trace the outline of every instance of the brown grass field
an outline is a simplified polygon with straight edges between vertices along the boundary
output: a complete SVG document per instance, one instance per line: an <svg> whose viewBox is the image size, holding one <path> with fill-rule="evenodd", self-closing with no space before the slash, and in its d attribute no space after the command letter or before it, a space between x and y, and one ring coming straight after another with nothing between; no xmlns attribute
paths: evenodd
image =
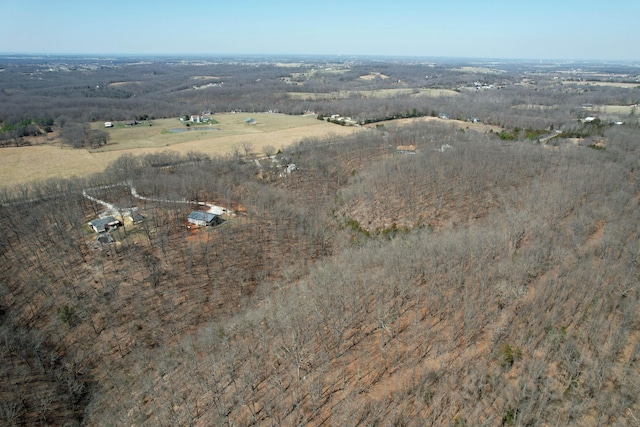
<svg viewBox="0 0 640 427"><path fill-rule="evenodd" d="M359 79L364 80L373 80L377 77L381 78L382 79L387 79L390 77L388 76L378 72L371 72L370 74L361 76L360 75Z"/></svg>
<svg viewBox="0 0 640 427"><path fill-rule="evenodd" d="M261 153L263 147L270 145L278 149L295 143L305 138L320 138L332 135L343 135L359 131L361 128L340 126L317 120L315 115L301 116L290 116L279 114L255 113L241 113L237 114L219 114L214 116L218 123L211 126L220 129L215 131L204 131L210 126L193 126L191 131L170 134L169 129L179 128L185 126L177 119L154 120L151 126L143 125L132 127L116 127L109 130L111 141L105 146L97 150L75 149L63 147L58 143L20 147L9 147L0 149L0 186L7 187L36 180L44 180L50 178L70 178L74 176L82 177L101 172L113 161L124 153L145 154L170 150L182 153L193 151L201 152L211 156L222 156L232 153L234 145L241 147L243 143L251 144L253 153ZM255 118L255 124L249 125L243 121L248 117ZM97 129L101 124L93 124Z"/></svg>
<svg viewBox="0 0 640 427"><path fill-rule="evenodd" d="M618 114L622 115L627 116L639 108L632 105L595 105L592 109L593 111L611 114Z"/></svg>
<svg viewBox="0 0 640 427"><path fill-rule="evenodd" d="M366 98L391 98L400 95L425 96L429 97L452 96L459 96L458 92L447 89L421 89L400 88L396 89L385 89L366 91L345 91L326 93L298 92L288 92L289 97L293 99L311 100L330 99L347 99L355 95L362 96Z"/></svg>
<svg viewBox="0 0 640 427"><path fill-rule="evenodd" d="M413 124L423 122L436 122L448 124L463 129L468 129L483 133L491 131L499 133L504 129L499 126L489 125L481 123L473 123L460 120L450 119L443 119L436 117L420 117L416 118L412 118L398 119L378 122L365 125L365 127L374 128L381 124L397 125L399 126Z"/></svg>
<svg viewBox="0 0 640 427"><path fill-rule="evenodd" d="M632 89L640 87L640 83L633 83L617 82L595 81L570 81L566 82L563 82L563 84L571 84L587 86L606 86L622 88L630 88Z"/></svg>

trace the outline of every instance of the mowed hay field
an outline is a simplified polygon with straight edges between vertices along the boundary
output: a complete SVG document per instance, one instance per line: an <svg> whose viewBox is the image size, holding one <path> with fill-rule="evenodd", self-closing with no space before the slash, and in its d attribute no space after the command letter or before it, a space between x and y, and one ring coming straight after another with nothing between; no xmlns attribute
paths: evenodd
<svg viewBox="0 0 640 427"><path fill-rule="evenodd" d="M316 119L316 115L292 116L280 114L256 113L228 113L213 116L218 123L211 126L205 125L192 126L192 130L180 133L170 133L169 129L186 128L177 118L150 121L151 125L145 124L108 129L111 142L97 150L61 148L60 144L41 145L21 147L9 147L0 149L0 186L6 187L31 181L52 178L66 178L87 176L91 174L101 172L113 161L126 152L136 155L160 152L169 150L181 153L196 151L212 156L226 155L233 152L234 147L240 147L241 151L244 143L250 144L254 153L262 154L262 148L269 145L279 149L297 142L305 138L322 137L333 135L343 135L363 130L362 128L340 126ZM250 117L255 120L255 124L247 124L244 120ZM103 129L102 122L93 126ZM217 128L220 130L203 130L206 128Z"/></svg>

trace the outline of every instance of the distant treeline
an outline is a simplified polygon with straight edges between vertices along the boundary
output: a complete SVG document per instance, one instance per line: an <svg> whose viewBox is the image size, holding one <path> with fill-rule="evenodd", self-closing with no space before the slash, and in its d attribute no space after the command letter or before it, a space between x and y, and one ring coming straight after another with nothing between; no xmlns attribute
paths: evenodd
<svg viewBox="0 0 640 427"><path fill-rule="evenodd" d="M12 60L0 58L0 120L2 124L0 140L4 145L17 144L20 137L49 131L57 120L93 122L181 116L206 111L276 111L287 114L299 114L310 111L328 116L335 114L352 117L361 123L374 122L391 118L432 115L436 112L460 119L478 117L484 122L510 127L542 129L554 124L558 127L585 115L584 104L612 104L629 105L640 101L640 92L624 88L559 84L552 72L536 76L537 81L523 84L523 64L501 64L500 72L475 71L471 68L461 71L462 62L440 64L401 62L377 62L363 60L306 62L285 67L264 60L246 61L187 62L147 61L62 59L58 60ZM349 98L307 97L299 99L288 95L297 92L314 94L351 93ZM459 95L427 96L419 93L419 89L455 89ZM403 88L404 92L390 92L380 97L366 97L362 92ZM547 107L515 109L517 105Z"/></svg>

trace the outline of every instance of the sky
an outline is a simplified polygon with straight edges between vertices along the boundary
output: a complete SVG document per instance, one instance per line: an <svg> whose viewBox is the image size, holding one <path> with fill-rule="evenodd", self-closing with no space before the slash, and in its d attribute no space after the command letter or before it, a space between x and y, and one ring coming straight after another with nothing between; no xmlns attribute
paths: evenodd
<svg viewBox="0 0 640 427"><path fill-rule="evenodd" d="M573 60L640 60L640 0L583 1L565 0L475 0L386 0L245 1L231 0L219 1L111 0L106 2L86 0L0 0L0 54L177 55L348 55Z"/></svg>

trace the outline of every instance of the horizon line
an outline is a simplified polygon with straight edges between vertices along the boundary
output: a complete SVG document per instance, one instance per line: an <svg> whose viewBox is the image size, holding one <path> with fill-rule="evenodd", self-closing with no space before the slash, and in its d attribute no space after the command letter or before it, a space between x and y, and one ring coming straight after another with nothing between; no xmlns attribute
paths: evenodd
<svg viewBox="0 0 640 427"><path fill-rule="evenodd" d="M199 59L221 57L256 57L267 58L271 57L284 58L316 57L321 58L351 58L410 59L466 60L487 61L528 62L534 61L539 62L580 62L603 63L609 62L622 63L640 63L640 59L563 58L538 58L487 56L451 56L435 55L383 54L307 53L98 53L76 52L4 52L0 51L0 57L72 57L87 58L91 57L108 58L144 57L149 58L195 58Z"/></svg>

